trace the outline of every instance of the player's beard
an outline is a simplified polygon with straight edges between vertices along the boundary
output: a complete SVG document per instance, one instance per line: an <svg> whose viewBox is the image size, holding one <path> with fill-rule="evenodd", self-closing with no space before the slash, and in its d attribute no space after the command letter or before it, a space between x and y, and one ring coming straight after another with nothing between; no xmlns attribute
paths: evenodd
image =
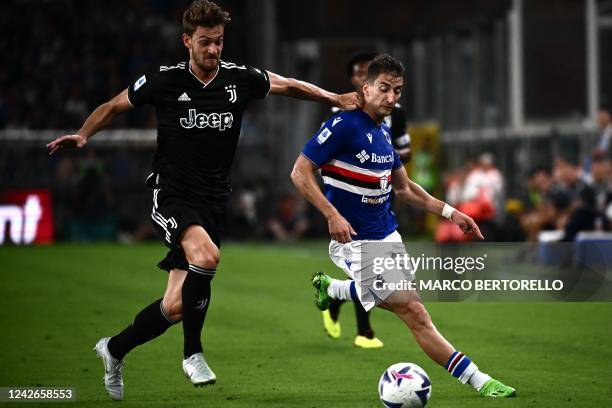
<svg viewBox="0 0 612 408"><path fill-rule="evenodd" d="M218 67L220 59L220 56L215 57L213 56L204 56L206 57L196 59L196 63L200 69L204 71L204 72L208 72L215 71Z"/></svg>

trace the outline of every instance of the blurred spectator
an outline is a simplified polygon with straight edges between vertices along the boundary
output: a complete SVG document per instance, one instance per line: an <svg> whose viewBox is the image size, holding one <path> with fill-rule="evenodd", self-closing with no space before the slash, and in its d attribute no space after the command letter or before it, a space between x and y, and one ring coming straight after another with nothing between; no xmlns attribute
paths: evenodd
<svg viewBox="0 0 612 408"><path fill-rule="evenodd" d="M562 229L566 223L568 215L576 204L579 193L583 187L585 180L582 167L563 158L557 158L554 163L553 174L554 183L549 194L551 200L557 212L556 217L556 223L557 229Z"/></svg>
<svg viewBox="0 0 612 408"><path fill-rule="evenodd" d="M504 211L503 203L504 191L504 179L500 172L494 164L493 154L487 152L480 155L477 164L467 175L464 184L461 202L458 209L473 218L479 225L482 232L486 239L492 241L496 240L496 219L501 221Z"/></svg>
<svg viewBox="0 0 612 408"><path fill-rule="evenodd" d="M462 201L467 202L478 200L484 201L493 206L493 217L498 213L503 211L504 184L504 179L501 173L494 164L494 159L491 153L486 152L479 156L477 166L470 171L466 178L463 193ZM490 214L485 215L481 212L478 217L482 219L490 219Z"/></svg>
<svg viewBox="0 0 612 408"><path fill-rule="evenodd" d="M524 199L527 210L534 210L541 207L545 200L547 195L551 188L552 184L552 177L549 171L544 168L536 168L528 175L527 186L527 196L525 200Z"/></svg>
<svg viewBox="0 0 612 408"><path fill-rule="evenodd" d="M267 222L267 228L273 239L280 241L293 241L302 237L308 229L310 224L306 215L306 204L304 200L299 197L294 193L286 193L280 198L275 212Z"/></svg>
<svg viewBox="0 0 612 408"><path fill-rule="evenodd" d="M605 230L609 230L611 224L610 215L610 207L612 204L612 181L610 159L602 152L594 154L592 158L591 172L584 182L580 184L577 196L571 212L568 217L568 220L564 227L564 241L573 241L579 231Z"/></svg>
<svg viewBox="0 0 612 408"><path fill-rule="evenodd" d="M608 158L612 157L612 123L610 110L606 107L602 107L598 114L598 124L601 130L601 134L596 147L593 154L605 155L609 157Z"/></svg>
<svg viewBox="0 0 612 408"><path fill-rule="evenodd" d="M529 198L533 209L521 217L521 222L528 241L537 241L541 231L548 230L564 230L572 213L583 204L581 196L586 190L586 178L580 166L562 157L555 159L551 178L544 170L539 170L533 173L529 179L528 183L530 190ZM584 217L580 223L584 224Z"/></svg>
<svg viewBox="0 0 612 408"><path fill-rule="evenodd" d="M458 206L462 200L463 188L466 176L469 172L467 165L466 167L458 170L446 173L443 177L443 181L446 191L445 198L445 202L452 206Z"/></svg>
<svg viewBox="0 0 612 408"><path fill-rule="evenodd" d="M553 183L552 175L546 170L541 168L532 171L528 178L527 186L528 190L527 194L526 205L527 212L520 217L520 221L526 236L526 240L534 242L537 241L540 231L547 229L555 229L554 224L555 208L552 203L551 194Z"/></svg>
<svg viewBox="0 0 612 408"><path fill-rule="evenodd" d="M261 220L259 204L262 195L261 187L256 185L247 184L236 189L231 200L230 198L228 224L228 236L238 239L247 238L257 238L263 236L263 229L261 225Z"/></svg>
<svg viewBox="0 0 612 408"><path fill-rule="evenodd" d="M505 213L499 224L497 237L497 241L506 242L519 242L525 240L525 234L521 226L520 221L524 213L524 206L520 199L508 199L505 204Z"/></svg>
<svg viewBox="0 0 612 408"><path fill-rule="evenodd" d="M490 154L486 153L481 155L478 161L469 160L463 168L454 172L447 174L445 178L446 190L446 201L474 219L478 224L486 239L491 241L496 239L494 222L497 211L494 204L503 191L503 177L493 164L493 160ZM440 220L435 235L436 242L459 242L472 239L471 235L466 235L454 224L446 220Z"/></svg>

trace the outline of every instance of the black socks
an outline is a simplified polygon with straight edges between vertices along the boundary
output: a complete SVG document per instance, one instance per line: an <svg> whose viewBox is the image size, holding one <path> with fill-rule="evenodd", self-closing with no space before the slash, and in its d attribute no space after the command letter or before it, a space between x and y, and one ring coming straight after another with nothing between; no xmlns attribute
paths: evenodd
<svg viewBox="0 0 612 408"><path fill-rule="evenodd" d="M215 269L206 269L190 264L187 276L183 284L182 291L183 326L184 340L184 357L187 358L195 354L203 351L200 338L207 310L210 303L211 289L211 281L215 273Z"/></svg>
<svg viewBox="0 0 612 408"><path fill-rule="evenodd" d="M331 299L331 301L329 307L330 317L336 322L338 321L340 310L341 305L345 302L344 301L336 299Z"/></svg>
<svg viewBox="0 0 612 408"><path fill-rule="evenodd" d="M371 327L369 317L369 312L366 312L361 303L353 302L354 304L356 316L357 330L358 335L366 337L370 339L374 338L374 332ZM338 321L341 305L345 302L341 300L332 299L329 308L330 316L334 321Z"/></svg>
<svg viewBox="0 0 612 408"><path fill-rule="evenodd" d="M159 299L154 302L139 312L136 316L133 323L122 331L122 332L111 338L108 344L108 348L111 355L115 358L120 360L124 358L126 354L134 348L151 340L157 337L166 331L175 322L168 318L161 305L162 299Z"/></svg>
<svg viewBox="0 0 612 408"><path fill-rule="evenodd" d="M365 311L361 303L354 303L356 316L357 327L358 335L363 336L370 339L374 338L374 333L371 327L369 317L369 312Z"/></svg>

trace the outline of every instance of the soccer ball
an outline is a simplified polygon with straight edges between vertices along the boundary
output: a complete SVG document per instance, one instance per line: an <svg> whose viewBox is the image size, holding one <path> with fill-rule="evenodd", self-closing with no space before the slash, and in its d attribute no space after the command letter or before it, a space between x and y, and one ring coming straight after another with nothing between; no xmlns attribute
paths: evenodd
<svg viewBox="0 0 612 408"><path fill-rule="evenodd" d="M380 399L384 406L388 408L417 408L424 407L427 403L431 395L432 389L431 383L428 376L424 370L416 364L403 362L391 365L382 375L379 381L378 388Z"/></svg>

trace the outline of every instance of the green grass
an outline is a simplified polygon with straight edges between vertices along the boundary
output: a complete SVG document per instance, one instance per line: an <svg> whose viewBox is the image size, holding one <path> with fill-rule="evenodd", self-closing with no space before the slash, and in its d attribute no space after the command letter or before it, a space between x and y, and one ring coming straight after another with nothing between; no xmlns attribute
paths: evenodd
<svg viewBox="0 0 612 408"><path fill-rule="evenodd" d="M312 270L333 270L323 244L292 246L226 244L222 250L222 261L213 285L213 296L203 336L206 357L218 376L217 385L199 390L191 386L181 372L182 335L180 326L171 328L165 335L128 355L125 371L126 392L123 407L379 407L376 388L379 376L389 364L408 360L423 366L433 382L432 407L605 407L612 403L612 303L432 303L426 304L437 326L454 345L471 356L484 371L517 388L519 396L512 400L481 399L469 386L463 386L426 358L402 323L387 311L375 310L372 317L375 330L386 346L380 350L361 350L353 347L354 315L351 304L344 306L341 317L343 332L341 340L331 341L322 332L319 312L315 310L308 279ZM91 349L99 337L114 334L130 322L136 312L162 294L167 276L155 267L164 250L160 245L119 246L110 245L68 245L0 248L0 322L0 386L75 386L79 401L66 406L118 406L108 399L101 384L102 366Z"/></svg>

